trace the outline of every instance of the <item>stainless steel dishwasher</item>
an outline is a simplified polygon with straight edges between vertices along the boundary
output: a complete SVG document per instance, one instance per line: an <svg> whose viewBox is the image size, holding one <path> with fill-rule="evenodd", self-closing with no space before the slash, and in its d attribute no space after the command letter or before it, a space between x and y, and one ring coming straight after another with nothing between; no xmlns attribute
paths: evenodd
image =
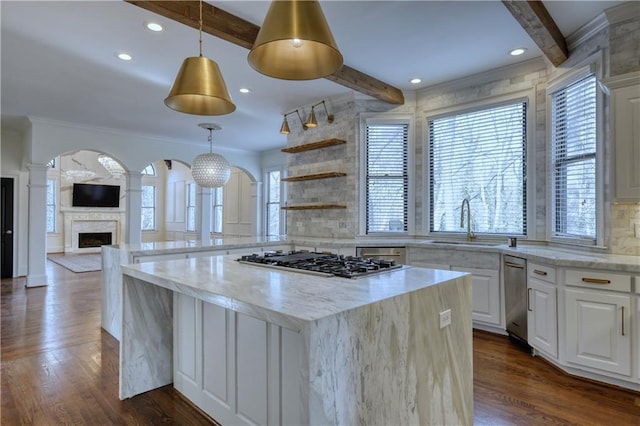
<svg viewBox="0 0 640 426"><path fill-rule="evenodd" d="M521 258L506 255L503 256L504 276L506 324L507 332L512 337L526 344L528 339L527 316L527 273L526 269L527 265L526 260Z"/></svg>

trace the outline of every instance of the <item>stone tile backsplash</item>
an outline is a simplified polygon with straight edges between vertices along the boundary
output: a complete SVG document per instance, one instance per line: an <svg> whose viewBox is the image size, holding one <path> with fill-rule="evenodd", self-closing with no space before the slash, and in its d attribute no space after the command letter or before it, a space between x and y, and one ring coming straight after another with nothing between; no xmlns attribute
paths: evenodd
<svg viewBox="0 0 640 426"><path fill-rule="evenodd" d="M635 224L640 224L640 204L631 203L615 204L611 206L610 227L611 236L610 237L610 250L612 254L640 255L640 236L635 237L634 231Z"/></svg>

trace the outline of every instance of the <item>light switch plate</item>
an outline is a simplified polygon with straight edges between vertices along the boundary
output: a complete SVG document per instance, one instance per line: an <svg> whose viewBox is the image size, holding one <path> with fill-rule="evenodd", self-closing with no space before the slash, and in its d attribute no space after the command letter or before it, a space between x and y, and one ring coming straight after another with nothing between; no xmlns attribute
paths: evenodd
<svg viewBox="0 0 640 426"><path fill-rule="evenodd" d="M440 318L440 327L441 329L451 324L451 311L452 310L448 309L447 310L440 312L439 316Z"/></svg>
<svg viewBox="0 0 640 426"><path fill-rule="evenodd" d="M640 238L640 223L634 223L634 237L636 238Z"/></svg>

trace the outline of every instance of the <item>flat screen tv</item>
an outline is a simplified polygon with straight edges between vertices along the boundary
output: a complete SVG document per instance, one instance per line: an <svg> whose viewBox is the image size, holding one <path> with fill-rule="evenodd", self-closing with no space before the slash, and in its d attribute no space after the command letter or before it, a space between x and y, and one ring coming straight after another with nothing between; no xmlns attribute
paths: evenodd
<svg viewBox="0 0 640 426"><path fill-rule="evenodd" d="M72 202L72 206L77 207L119 207L120 190L120 186L114 185L84 184L80 183L73 183Z"/></svg>

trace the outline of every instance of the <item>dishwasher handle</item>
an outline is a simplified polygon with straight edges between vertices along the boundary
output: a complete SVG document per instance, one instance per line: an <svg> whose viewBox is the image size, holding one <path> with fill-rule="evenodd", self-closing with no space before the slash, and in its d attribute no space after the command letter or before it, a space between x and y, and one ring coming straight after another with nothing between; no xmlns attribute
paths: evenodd
<svg viewBox="0 0 640 426"><path fill-rule="evenodd" d="M510 267L520 269L524 269L524 266L522 265L517 264L510 262L506 261L508 262L504 262L504 264L506 267Z"/></svg>

